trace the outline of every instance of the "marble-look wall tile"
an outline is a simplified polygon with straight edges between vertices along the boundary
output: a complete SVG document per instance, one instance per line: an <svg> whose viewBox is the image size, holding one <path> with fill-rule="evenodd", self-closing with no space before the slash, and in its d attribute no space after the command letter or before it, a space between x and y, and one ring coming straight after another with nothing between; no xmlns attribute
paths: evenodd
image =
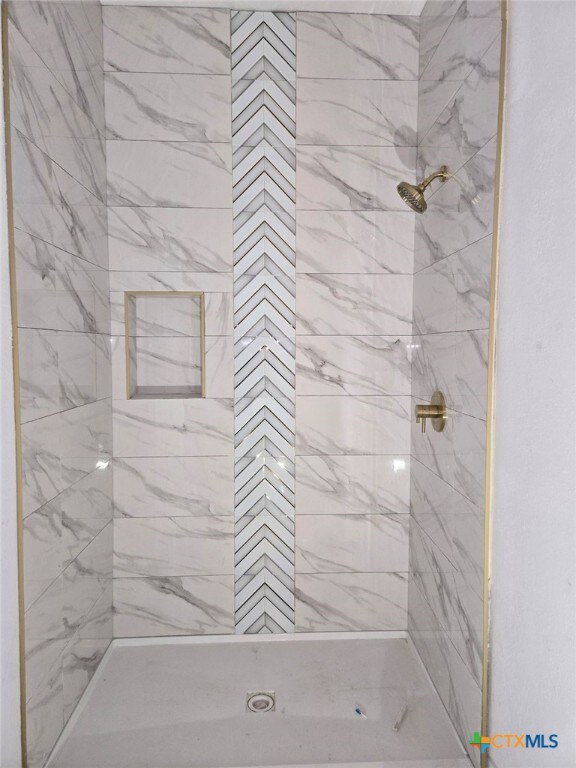
<svg viewBox="0 0 576 768"><path fill-rule="evenodd" d="M9 6L9 18L48 68L101 132L104 128L104 97L102 64L103 60L101 23L102 13L96 2L76 3L54 2L47 6L34 2L11 2Z"/></svg>
<svg viewBox="0 0 576 768"><path fill-rule="evenodd" d="M299 456L296 460L296 489L298 500L296 511L297 515L408 513L409 506L410 458L399 454L384 456Z"/></svg>
<svg viewBox="0 0 576 768"><path fill-rule="evenodd" d="M20 418L22 422L23 548L25 619L27 736L28 766L41 768L112 637L112 624L90 618L95 605L99 603L99 616L111 616L112 538L111 430L110 318L106 214L106 175L101 27L101 8L98 3L8 3L8 49L10 76L12 167L14 202L16 278L20 363ZM87 643L92 621L99 626L98 651L75 653L78 664L70 663L82 632Z"/></svg>
<svg viewBox="0 0 576 768"><path fill-rule="evenodd" d="M497 125L499 86L500 53L501 45L500 34L496 38L480 61L474 67L470 74L443 110L436 115L435 120L428 132L419 135L419 144L424 147L454 148L469 151L481 148L494 136Z"/></svg>
<svg viewBox="0 0 576 768"><path fill-rule="evenodd" d="M408 211L297 211L297 256L296 269L298 273L326 273L375 274L384 273L413 274L414 224L415 214Z"/></svg>
<svg viewBox="0 0 576 768"><path fill-rule="evenodd" d="M406 625L407 581L407 573L342 573L340 574L304 574L296 576L296 631L308 632L313 631L347 631L402 630Z"/></svg>
<svg viewBox="0 0 576 768"><path fill-rule="evenodd" d="M205 272L228 272L232 270L232 216L230 210L134 207L128 208L109 207L108 214L110 266L112 270L144 271Z"/></svg>
<svg viewBox="0 0 576 768"><path fill-rule="evenodd" d="M219 75L206 75L108 72L105 79L107 108L107 135L109 139L208 142L231 142L231 125L230 120L231 98L230 81L227 77Z"/></svg>
<svg viewBox="0 0 576 768"><path fill-rule="evenodd" d="M363 514L343 515L328 514L320 515L310 515L300 514L298 518L298 540L296 548L296 569L299 574L356 572L365 573L408 572L408 515Z"/></svg>
<svg viewBox="0 0 576 768"><path fill-rule="evenodd" d="M229 11L217 9L173 8L168 7L154 8L121 6L104 8L104 43L105 69L111 71L165 73L230 74L230 22Z"/></svg>
<svg viewBox="0 0 576 768"><path fill-rule="evenodd" d="M232 573L234 562L233 554L234 548L233 536L234 522L232 516L222 517L203 517L123 518L114 521L114 577L137 576L165 577L189 575L219 575Z"/></svg>
<svg viewBox="0 0 576 768"><path fill-rule="evenodd" d="M301 79L298 88L298 108L297 142L304 145L414 146L416 142L415 132L418 85L416 81L347 80L343 79Z"/></svg>
<svg viewBox="0 0 576 768"><path fill-rule="evenodd" d="M442 390L450 409L481 419L486 419L488 366L488 329L475 331L436 333L413 337L412 360L412 392L415 397L426 399L431 391Z"/></svg>
<svg viewBox="0 0 576 768"><path fill-rule="evenodd" d="M85 333L110 333L110 312L108 290L108 274L106 270L18 230L15 233L15 246L19 301L19 323L21 327L59 331L71 331Z"/></svg>
<svg viewBox="0 0 576 768"><path fill-rule="evenodd" d="M114 580L114 633L116 637L162 636L198 634L225 634L234 632L234 579L232 575L194 576L145 578L119 578Z"/></svg>
<svg viewBox="0 0 576 768"><path fill-rule="evenodd" d="M16 128L12 130L12 151L14 216L16 228L105 269L108 265L106 234L106 209L104 203L95 196L20 133Z"/></svg>
<svg viewBox="0 0 576 768"><path fill-rule="evenodd" d="M489 235L420 271L414 277L414 331L420 333L441 333L453 331L472 331L488 327L490 303L490 276L492 256L492 237Z"/></svg>
<svg viewBox="0 0 576 768"><path fill-rule="evenodd" d="M410 570L408 628L416 646L463 743L480 719L483 640L484 563L484 491L488 346L496 142L500 80L500 9L496 2L427 2L421 20L421 31L417 176L426 175L444 163L452 174L446 184L434 184L428 197L428 211L416 220L414 298L414 335L412 350L412 393L415 402L429 402L430 393L439 388L447 399L449 411L445 432L424 434L412 423ZM468 748L473 765L479 766L478 751Z"/></svg>
<svg viewBox="0 0 576 768"><path fill-rule="evenodd" d="M412 295L412 279L409 275L317 274L299 275L297 279L297 332L302 335L372 335L391 334L410 335L412 328L410 308Z"/></svg>
<svg viewBox="0 0 576 768"><path fill-rule="evenodd" d="M105 653L110 642L109 637L92 639L76 638L67 646L64 655L62 671L63 697L63 707L64 721L67 721L74 710L88 684L93 676ZM109 601L112 596L108 596Z"/></svg>
<svg viewBox="0 0 576 768"><path fill-rule="evenodd" d="M335 455L406 454L409 446L410 398L404 396L364 397L338 396L329 397L299 396L297 400L298 417L296 439L296 455Z"/></svg>
<svg viewBox="0 0 576 768"><path fill-rule="evenodd" d="M231 457L161 457L157 458L117 458L114 462L114 499L116 516L133 518L223 515L233 515L233 462Z"/></svg>
<svg viewBox="0 0 576 768"><path fill-rule="evenodd" d="M392 336L300 336L296 352L296 387L298 395L408 395L411 391L410 375L411 337Z"/></svg>
<svg viewBox="0 0 576 768"><path fill-rule="evenodd" d="M297 157L297 174L296 205L299 210L341 210L345 211L382 210L404 210L405 205L399 197L395 187L399 180L414 175L416 158L415 148L411 147L335 146L313 146L299 145Z"/></svg>
<svg viewBox="0 0 576 768"><path fill-rule="evenodd" d="M231 455L233 450L233 404L229 399L188 400L146 400L114 401L114 456L119 457L129 457Z"/></svg>
<svg viewBox="0 0 576 768"><path fill-rule="evenodd" d="M229 145L212 143L151 141L108 141L107 146L108 184L108 204L115 206L134 206L230 208L232 203L231 172L231 150Z"/></svg>
<svg viewBox="0 0 576 768"><path fill-rule="evenodd" d="M496 141L492 140L468 161L453 178L448 179L428 200L427 216L420 216L416 222L415 251L415 267L416 271L486 237L492 232L493 212L493 201L496 161Z"/></svg>
<svg viewBox="0 0 576 768"><path fill-rule="evenodd" d="M501 29L501 21L498 15L485 17L471 15L468 10L468 4L464 1L458 9L441 40L441 44L437 45L421 75L422 80L464 80L470 72L475 62L483 56Z"/></svg>
<svg viewBox="0 0 576 768"><path fill-rule="evenodd" d="M347 14L299 12L298 16L297 61L297 73L299 78L333 78L399 80L416 80L418 71L418 20L414 17L367 14Z"/></svg>
<svg viewBox="0 0 576 768"><path fill-rule="evenodd" d="M12 125L92 193L103 201L105 193L105 151L103 137L86 112L76 104L72 95L67 91L30 46L21 33L11 23L8 44L10 52L11 92L10 114Z"/></svg>
<svg viewBox="0 0 576 768"><path fill-rule="evenodd" d="M422 433L419 425L412 421L412 455L432 471L473 502L477 507L482 507L484 503L485 452L486 434L486 424L484 420L476 418L454 411L447 412L447 425L443 433ZM413 398L414 404L425 401Z"/></svg>

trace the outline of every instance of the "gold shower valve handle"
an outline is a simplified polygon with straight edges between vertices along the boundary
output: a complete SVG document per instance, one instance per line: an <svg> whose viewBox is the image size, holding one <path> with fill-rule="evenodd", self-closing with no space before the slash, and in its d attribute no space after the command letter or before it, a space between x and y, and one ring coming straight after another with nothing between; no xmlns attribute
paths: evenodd
<svg viewBox="0 0 576 768"><path fill-rule="evenodd" d="M444 395L439 391L435 391L432 397L430 404L420 404L415 406L416 423L421 423L423 434L426 430L426 424L427 418L431 420L434 430L440 432L444 430L446 423L446 418L447 410Z"/></svg>

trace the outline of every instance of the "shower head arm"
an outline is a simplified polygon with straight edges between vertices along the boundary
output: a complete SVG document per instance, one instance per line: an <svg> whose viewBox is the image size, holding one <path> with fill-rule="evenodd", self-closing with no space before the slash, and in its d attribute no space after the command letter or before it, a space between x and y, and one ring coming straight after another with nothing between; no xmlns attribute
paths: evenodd
<svg viewBox="0 0 576 768"><path fill-rule="evenodd" d="M440 178L443 183L448 177L448 170L447 166L441 166L440 170L430 175L421 182L418 187L423 193L428 186L429 186L431 182L437 178Z"/></svg>

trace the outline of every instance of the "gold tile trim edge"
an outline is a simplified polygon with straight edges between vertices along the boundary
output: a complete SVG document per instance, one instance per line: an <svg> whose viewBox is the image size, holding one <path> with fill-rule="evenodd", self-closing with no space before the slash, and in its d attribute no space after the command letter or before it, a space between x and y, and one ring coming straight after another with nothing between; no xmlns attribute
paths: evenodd
<svg viewBox="0 0 576 768"><path fill-rule="evenodd" d="M487 395L485 477L484 581L483 588L483 642L481 720L481 734L488 735L490 726L490 707L491 635L490 594L492 577L491 568L492 522L492 481L494 461L494 436L496 357L497 352L496 329L498 306L498 271L500 255L500 241L503 147L505 123L506 76L509 0L501 0L501 37L497 139L491 268ZM488 752L483 752L480 757L481 768L488 768Z"/></svg>
<svg viewBox="0 0 576 768"><path fill-rule="evenodd" d="M2 55L6 177L8 242L12 331L12 346L14 393L15 453L16 468L17 516L17 534L19 645L21 734L22 767L27 768L27 735L25 641L24 565L23 558L23 494L20 384L18 324L14 225L14 207L11 143L10 76L8 41L8 4L3 0L1 9L2 17Z"/></svg>

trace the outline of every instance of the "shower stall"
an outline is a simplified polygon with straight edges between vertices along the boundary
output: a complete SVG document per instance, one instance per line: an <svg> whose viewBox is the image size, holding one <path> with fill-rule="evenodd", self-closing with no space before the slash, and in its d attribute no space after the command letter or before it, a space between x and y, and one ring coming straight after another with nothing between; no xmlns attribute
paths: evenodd
<svg viewBox="0 0 576 768"><path fill-rule="evenodd" d="M505 16L499 0L430 0L419 2L374 1L372 13L354 13L354 3L256 4L230 2L130 4L23 0L2 5L19 495L23 748L27 768L221 768L368 764L385 768L479 768L487 760L479 739L487 726L491 380Z"/></svg>

